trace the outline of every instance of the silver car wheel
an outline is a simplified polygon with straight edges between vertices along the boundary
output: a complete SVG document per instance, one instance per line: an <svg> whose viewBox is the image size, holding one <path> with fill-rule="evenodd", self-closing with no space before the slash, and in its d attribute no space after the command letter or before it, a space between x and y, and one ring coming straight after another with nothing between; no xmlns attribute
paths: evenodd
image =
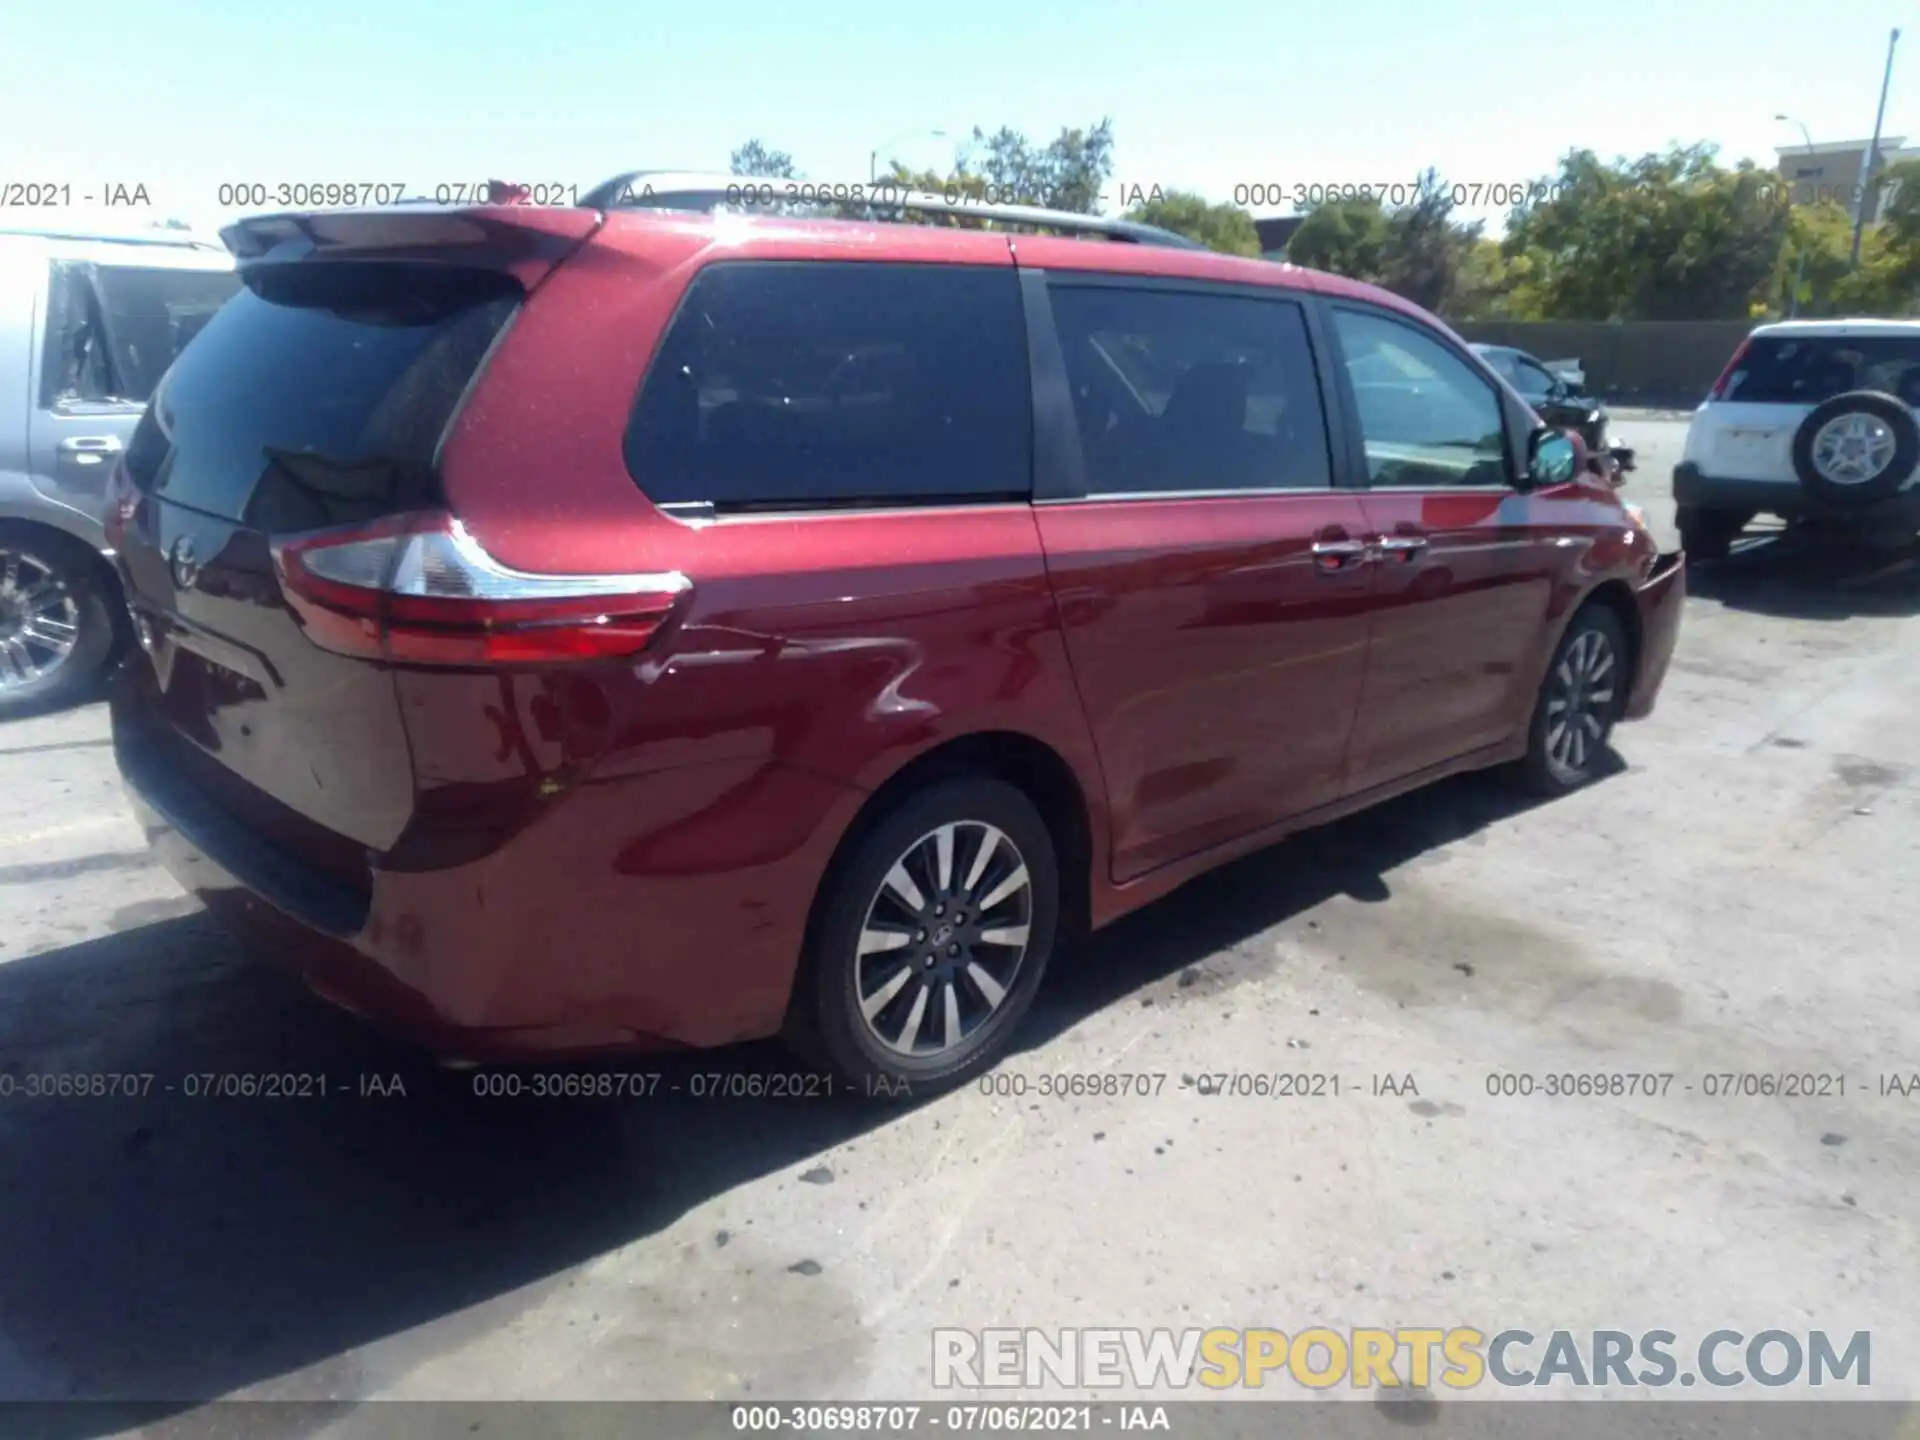
<svg viewBox="0 0 1920 1440"><path fill-rule="evenodd" d="M1551 673L1546 698L1546 755L1549 768L1563 782L1577 781L1585 774L1590 757L1602 746L1613 713L1620 670L1612 643L1604 632L1593 628L1579 633Z"/></svg>
<svg viewBox="0 0 1920 1440"><path fill-rule="evenodd" d="M1861 411L1850 411L1834 417L1815 433L1810 450L1811 464L1821 477L1836 485L1858 485L1870 482L1882 473L1892 461L1897 446L1893 429L1877 416Z"/></svg>
<svg viewBox="0 0 1920 1440"><path fill-rule="evenodd" d="M1010 837L990 823L963 820L940 826L917 839L889 868L868 906L857 944L855 988L863 1023L881 1046L919 1060L942 1055L965 1043L1001 1009L1026 957L1034 909L1033 883L1025 860Z"/></svg>
<svg viewBox="0 0 1920 1440"><path fill-rule="evenodd" d="M80 638L80 607L55 566L27 551L0 548L0 695L46 680L68 662Z"/></svg>

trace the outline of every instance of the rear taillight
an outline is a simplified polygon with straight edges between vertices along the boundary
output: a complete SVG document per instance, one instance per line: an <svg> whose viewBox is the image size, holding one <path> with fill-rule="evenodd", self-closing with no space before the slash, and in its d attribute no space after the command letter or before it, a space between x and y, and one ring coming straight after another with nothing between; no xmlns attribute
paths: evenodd
<svg viewBox="0 0 1920 1440"><path fill-rule="evenodd" d="M1725 393L1732 377L1740 366L1751 348L1753 340L1749 337L1741 342L1709 392L1709 399L1718 401L1725 398Z"/></svg>
<svg viewBox="0 0 1920 1440"><path fill-rule="evenodd" d="M455 518L442 512L406 515L364 526L286 538L272 547L281 587L311 641L334 652L407 664L470 666L594 660L632 655L647 645L690 586L680 574L574 575L533 574L509 569L488 555Z"/></svg>

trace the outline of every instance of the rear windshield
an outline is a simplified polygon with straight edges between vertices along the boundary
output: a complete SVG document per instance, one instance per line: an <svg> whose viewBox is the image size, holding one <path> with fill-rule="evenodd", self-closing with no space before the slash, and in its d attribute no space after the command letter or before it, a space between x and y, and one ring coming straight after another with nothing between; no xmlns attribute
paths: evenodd
<svg viewBox="0 0 1920 1440"><path fill-rule="evenodd" d="M1728 401L1816 405L1838 394L1863 389L1887 392L1910 404L1920 404L1920 336L1766 336L1754 338L1739 367L1729 378L1724 397Z"/></svg>
<svg viewBox="0 0 1920 1440"><path fill-rule="evenodd" d="M134 484L183 505L268 532L290 532L359 521L432 502L438 492L432 467L441 436L490 346L515 308L519 292L506 276L425 266L296 264L250 275L245 288L210 320L164 378L128 449L128 469Z"/></svg>
<svg viewBox="0 0 1920 1440"><path fill-rule="evenodd" d="M727 508L927 503L1026 497L1031 489L1031 409L1022 310L1016 274L1009 268L852 263L742 262L711 266L694 281L649 373L632 417L625 446L630 472L655 503L704 502Z"/></svg>

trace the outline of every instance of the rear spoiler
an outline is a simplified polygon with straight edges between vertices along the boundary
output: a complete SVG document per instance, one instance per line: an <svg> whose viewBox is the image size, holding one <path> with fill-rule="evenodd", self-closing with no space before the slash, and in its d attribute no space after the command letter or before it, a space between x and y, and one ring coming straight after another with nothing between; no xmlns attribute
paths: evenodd
<svg viewBox="0 0 1920 1440"><path fill-rule="evenodd" d="M536 207L512 200L502 204L470 206L411 205L247 216L221 229L220 235L242 274L261 266L348 259L359 262L432 264L506 271L528 291L598 229L605 217L588 209Z"/></svg>

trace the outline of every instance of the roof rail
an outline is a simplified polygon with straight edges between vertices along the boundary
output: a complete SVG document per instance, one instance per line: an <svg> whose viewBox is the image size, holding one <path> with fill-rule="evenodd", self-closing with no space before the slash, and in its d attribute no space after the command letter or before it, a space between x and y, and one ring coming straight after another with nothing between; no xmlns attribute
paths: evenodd
<svg viewBox="0 0 1920 1440"><path fill-rule="evenodd" d="M1138 222L1035 206L977 201L955 193L913 191L888 180L848 183L752 177L706 172L634 171L618 175L580 196L580 205L596 209L659 209L709 212L722 207L787 203L854 210L892 210L907 213L951 214L1077 233L1100 235L1112 240L1193 250L1207 247L1176 232Z"/></svg>

